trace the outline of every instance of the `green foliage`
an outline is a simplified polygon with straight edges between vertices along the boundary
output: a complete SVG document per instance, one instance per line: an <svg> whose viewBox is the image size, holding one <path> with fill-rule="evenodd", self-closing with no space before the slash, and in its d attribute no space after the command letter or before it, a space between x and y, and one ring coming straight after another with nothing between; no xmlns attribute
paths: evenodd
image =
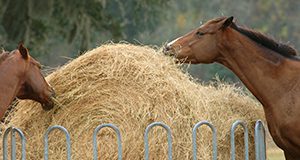
<svg viewBox="0 0 300 160"><path fill-rule="evenodd" d="M300 26L299 16L300 8L300 1L292 0L265 0L261 1L221 0L190 0L188 1L176 0L80 0L0 0L0 46L8 50L14 49L19 41L24 40L29 47L32 55L40 57L40 61L44 64L53 66L58 65L67 61L57 56L75 57L78 53L94 47L99 44L110 40L115 41L125 40L131 42L139 41L144 44L152 44L161 45L183 34L200 25L200 22L204 22L212 18L222 16L233 16L237 19L237 23L241 24L270 35L284 42L288 42L297 49L300 50L300 34L299 30ZM223 80L236 82L238 79L235 75L220 65L191 65L188 70L193 76L203 80L212 80L217 73Z"/></svg>
<svg viewBox="0 0 300 160"><path fill-rule="evenodd" d="M0 0L0 7L2 15L1 19L0 32L1 37L5 35L7 43L3 45L8 49L14 49L17 43L22 40L31 46L34 54L39 56L41 51L48 51L43 45L50 43L62 43L75 44L76 49L83 51L91 47L91 43L94 43L95 39L99 32L108 33L105 39L110 39L118 41L123 39L130 41L138 34L147 30L152 32L162 16L162 12L157 12L167 6L167 1L161 0L84 0L49 0L45 1L35 0Z"/></svg>

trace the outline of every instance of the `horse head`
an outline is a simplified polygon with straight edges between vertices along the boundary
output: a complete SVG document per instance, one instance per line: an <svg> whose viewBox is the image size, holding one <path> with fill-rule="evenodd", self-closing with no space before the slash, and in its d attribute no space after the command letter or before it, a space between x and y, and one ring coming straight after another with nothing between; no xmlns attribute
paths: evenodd
<svg viewBox="0 0 300 160"><path fill-rule="evenodd" d="M23 44L19 44L18 49L13 51L14 52L13 54L16 60L14 61L17 63L16 66L23 66L24 72L22 72L21 79L21 87L17 94L17 98L22 99L29 99L34 100L40 103L41 103L42 106L44 110L49 110L53 108L54 104L53 99L55 95L54 89L48 84L41 72L41 67L40 63L30 56L27 48L24 47Z"/></svg>
<svg viewBox="0 0 300 160"><path fill-rule="evenodd" d="M183 36L180 37L167 44L164 49L165 54L174 56L183 62L188 63L210 63L215 62L219 58L220 54L219 54L217 45L219 40L225 32L227 27L233 23L233 17L225 18L227 17L221 17L216 19L211 20Z"/></svg>

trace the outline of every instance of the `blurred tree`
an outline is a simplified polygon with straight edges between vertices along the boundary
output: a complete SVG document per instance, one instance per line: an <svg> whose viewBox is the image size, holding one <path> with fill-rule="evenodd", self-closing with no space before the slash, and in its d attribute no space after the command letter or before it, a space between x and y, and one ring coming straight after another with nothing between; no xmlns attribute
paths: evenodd
<svg viewBox="0 0 300 160"><path fill-rule="evenodd" d="M0 0L0 47L7 49L14 49L17 42L23 39L31 48L32 53L36 56L41 56L42 63L54 66L65 62L59 58L53 59L58 56L74 57L80 51L84 51L106 41L111 40L115 41L124 40L131 42L139 41L144 44L152 44L161 45L189 31L210 19L221 16L234 16L239 24L246 26L270 35L284 42L287 42L300 51L300 34L299 30L300 26L299 16L300 10L300 1L292 0L266 0L262 1L258 0L249 1L243 0L191 0L187 1L177 0L95 0L48 0L44 1L40 0ZM235 75L220 65L213 64L211 65L191 65L189 71L194 77L204 80L211 80L218 73L221 79L236 82L238 79Z"/></svg>
<svg viewBox="0 0 300 160"><path fill-rule="evenodd" d="M49 0L45 1L37 0L0 0L0 12L2 16L0 19L0 36L6 38L7 43L3 44L7 49L14 49L17 43L21 40L33 47L33 53L37 56L41 54L40 50L47 53L47 49L44 48L45 41L52 41L48 39L51 39L56 42L73 44L71 43L76 43L77 50L85 51L90 47L92 42L99 32L109 33L109 38L116 41L123 40L132 41L134 36L146 30L152 31L160 20L162 13L158 11L167 6L167 1L163 0L84 0Z"/></svg>

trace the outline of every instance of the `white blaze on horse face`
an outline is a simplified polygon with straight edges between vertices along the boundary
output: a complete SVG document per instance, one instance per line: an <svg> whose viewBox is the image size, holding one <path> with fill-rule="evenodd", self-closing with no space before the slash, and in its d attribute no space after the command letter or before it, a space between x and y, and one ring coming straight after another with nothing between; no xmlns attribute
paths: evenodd
<svg viewBox="0 0 300 160"><path fill-rule="evenodd" d="M167 44L167 47L172 47L172 46L177 40L181 38L182 37L178 37L178 38L174 40Z"/></svg>

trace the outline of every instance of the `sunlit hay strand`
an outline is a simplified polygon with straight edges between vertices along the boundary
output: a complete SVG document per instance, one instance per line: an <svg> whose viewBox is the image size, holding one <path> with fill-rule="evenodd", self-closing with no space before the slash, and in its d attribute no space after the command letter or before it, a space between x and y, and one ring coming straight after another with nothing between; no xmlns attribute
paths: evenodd
<svg viewBox="0 0 300 160"><path fill-rule="evenodd" d="M217 129L219 155L219 159L230 159L230 126L237 119L245 120L249 126L250 134L250 159L254 159L253 130L255 120L263 118L261 106L248 96L242 94L240 89L227 85L220 84L216 87L209 85L201 85L197 83L188 75L182 72L170 57L165 56L156 50L146 46L138 46L127 44L107 44L90 51L62 67L47 77L48 82L55 88L57 95L56 100L57 107L46 113L39 104L31 101L21 101L18 105L10 124L20 128L25 132L27 139L27 159L43 159L43 135L48 127L54 125L62 125L70 131L72 142L72 159L93 159L92 138L93 130L99 125L105 123L112 123L118 126L121 132L123 149L123 159L135 160L144 158L144 142L143 137L146 126L155 121L162 121L171 127L173 136L173 158L177 160L192 159L192 126L202 120L207 120L213 123ZM155 127L149 134L150 150L150 159L162 160L167 158L167 151L166 132L159 127ZM116 135L109 129L104 129L98 134L99 154L100 159L117 159ZM50 145L49 159L65 159L66 153L65 138L62 133L56 131L50 134ZM198 133L198 153L199 159L211 159L212 149L211 134L207 127L201 127L201 135ZM236 133L237 159L243 159L243 132L240 128Z"/></svg>

